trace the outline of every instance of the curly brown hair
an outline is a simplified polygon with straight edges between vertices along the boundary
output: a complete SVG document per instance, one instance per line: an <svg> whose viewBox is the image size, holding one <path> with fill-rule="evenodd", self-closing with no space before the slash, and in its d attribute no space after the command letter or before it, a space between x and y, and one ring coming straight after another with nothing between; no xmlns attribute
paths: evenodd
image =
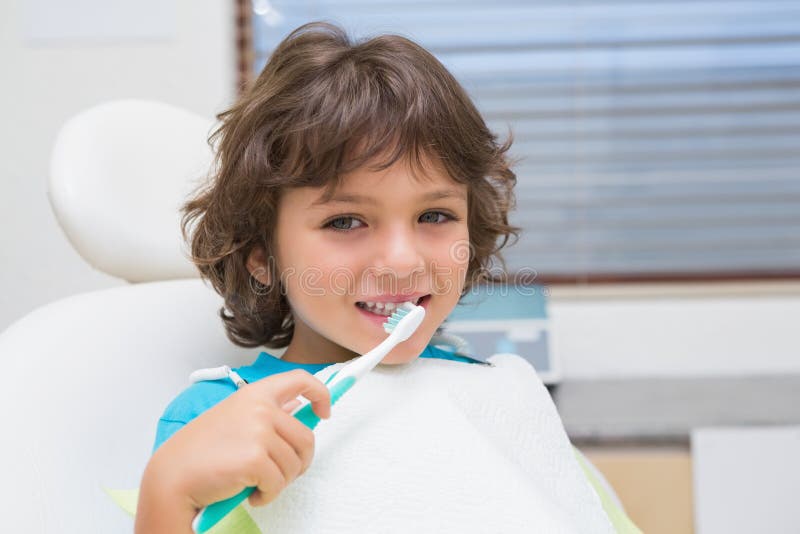
<svg viewBox="0 0 800 534"><path fill-rule="evenodd" d="M402 158L419 170L428 158L436 158L454 181L467 185L470 250L464 294L493 269L504 264L499 252L520 230L508 223L508 211L513 208L515 177L506 154L511 144L511 136L502 144L488 128L463 88L434 56L410 40L396 35L384 35L353 43L341 28L327 23L309 23L295 30L276 48L257 80L230 109L216 116L221 123L208 139L217 152L211 181L183 206L183 237L190 241L192 260L225 302L220 314L230 339L239 346L282 348L290 343L295 328L290 305L279 283L260 285L245 266L253 247L262 247L270 259L275 249L273 231L282 189L289 187L325 187L332 195L343 174L367 164L375 170L385 169ZM281 280L274 261L269 262L268 280Z"/></svg>

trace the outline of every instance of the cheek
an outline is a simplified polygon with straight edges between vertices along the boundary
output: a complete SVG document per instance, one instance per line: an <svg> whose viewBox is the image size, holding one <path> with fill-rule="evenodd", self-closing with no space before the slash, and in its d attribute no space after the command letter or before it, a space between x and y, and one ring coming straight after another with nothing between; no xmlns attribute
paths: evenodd
<svg viewBox="0 0 800 534"><path fill-rule="evenodd" d="M293 292L297 298L303 298L297 292L313 296L327 295L339 286L348 286L353 270L348 264L348 254L339 247L332 247L328 244L317 239L313 239L308 236L297 235L292 239L285 239L277 254L278 266L284 278L286 287L291 298Z"/></svg>
<svg viewBox="0 0 800 534"><path fill-rule="evenodd" d="M435 259L435 265L438 266L433 273L437 287L447 286L446 290L441 294L452 292L457 299L464 286L470 258L470 246L468 235L464 236L451 242L450 246L442 248L440 252Z"/></svg>
<svg viewBox="0 0 800 534"><path fill-rule="evenodd" d="M358 250L322 239L296 239L288 241L289 245L282 250L279 259L284 261L279 262L301 279L306 281L315 280L314 285L328 289L344 285L351 286L349 282L358 271L359 266L356 261L361 256Z"/></svg>

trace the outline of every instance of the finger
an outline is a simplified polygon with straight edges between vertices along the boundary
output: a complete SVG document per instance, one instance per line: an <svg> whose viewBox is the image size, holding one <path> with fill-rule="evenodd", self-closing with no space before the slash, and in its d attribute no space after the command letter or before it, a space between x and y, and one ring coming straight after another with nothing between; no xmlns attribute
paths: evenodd
<svg viewBox="0 0 800 534"><path fill-rule="evenodd" d="M291 414L296 408L302 404L300 400L296 399L292 399L294 400L289 401L283 405L281 409L285 412Z"/></svg>
<svg viewBox="0 0 800 534"><path fill-rule="evenodd" d="M251 506L256 507L265 505L269 502L263 492L257 488L248 496L248 501Z"/></svg>
<svg viewBox="0 0 800 534"><path fill-rule="evenodd" d="M276 417L274 421L274 428L277 433L294 451L301 463L301 474L307 469L313 459L315 444L315 438L313 433L309 428L293 417L287 415L284 417Z"/></svg>
<svg viewBox="0 0 800 534"><path fill-rule="evenodd" d="M280 493L286 485L282 472L271 457L263 463L258 475L258 482L255 489L248 498L251 505L256 506L262 506L274 500Z"/></svg>
<svg viewBox="0 0 800 534"><path fill-rule="evenodd" d="M276 396L276 400L281 406L301 394L311 402L314 413L319 417L324 419L330 417L330 393L325 385L318 379L306 371L300 370L294 370L269 377L264 382L269 381L267 386Z"/></svg>
<svg viewBox="0 0 800 534"><path fill-rule="evenodd" d="M303 468L302 460L291 445L278 435L275 440L271 443L267 453L280 470L287 486L300 475Z"/></svg>

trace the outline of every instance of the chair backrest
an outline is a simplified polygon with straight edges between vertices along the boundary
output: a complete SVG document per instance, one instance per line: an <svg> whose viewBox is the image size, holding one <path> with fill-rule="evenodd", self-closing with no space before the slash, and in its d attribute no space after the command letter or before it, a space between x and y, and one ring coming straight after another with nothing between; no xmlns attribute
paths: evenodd
<svg viewBox="0 0 800 534"><path fill-rule="evenodd" d="M187 196L207 177L214 155L206 140L213 126L212 120L160 102L140 100L118 100L96 106L73 117L59 130L53 150L48 194L57 219L71 243L81 256L94 267L116 277L135 282L195 277L196 271L185 253L179 226L179 208Z"/></svg>

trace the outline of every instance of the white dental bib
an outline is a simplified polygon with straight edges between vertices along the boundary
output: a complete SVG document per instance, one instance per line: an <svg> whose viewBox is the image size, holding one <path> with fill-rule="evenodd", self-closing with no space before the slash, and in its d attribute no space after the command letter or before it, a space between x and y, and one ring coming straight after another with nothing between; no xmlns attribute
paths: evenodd
<svg viewBox="0 0 800 534"><path fill-rule="evenodd" d="M358 383L333 407L331 418L317 425L315 456L310 468L268 505L256 508L244 504L263 533L404 533L415 532L456 533L610 533L614 531L596 495L581 470L550 397L532 367L518 355L502 354L490 358L493 367L425 357L403 366L379 366ZM341 367L337 364L317 374L322 379Z"/></svg>

